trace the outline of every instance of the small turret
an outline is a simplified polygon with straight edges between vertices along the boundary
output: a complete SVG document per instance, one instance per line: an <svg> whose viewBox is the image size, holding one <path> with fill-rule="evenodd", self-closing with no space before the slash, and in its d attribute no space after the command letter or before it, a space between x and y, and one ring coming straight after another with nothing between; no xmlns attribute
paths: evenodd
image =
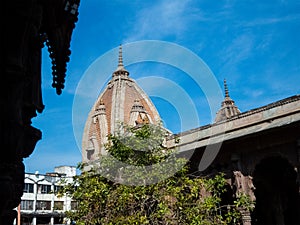
<svg viewBox="0 0 300 225"><path fill-rule="evenodd" d="M224 86L225 96L224 100L221 105L221 109L217 112L215 120L215 123L228 119L236 115L241 113L240 111L235 104L234 99L233 101L230 97L228 88L227 83L225 78L224 80Z"/></svg>

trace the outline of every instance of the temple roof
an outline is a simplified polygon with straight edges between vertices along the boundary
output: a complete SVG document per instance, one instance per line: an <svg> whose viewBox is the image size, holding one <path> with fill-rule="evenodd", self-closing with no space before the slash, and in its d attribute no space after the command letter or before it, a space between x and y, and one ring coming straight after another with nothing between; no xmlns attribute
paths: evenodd
<svg viewBox="0 0 300 225"><path fill-rule="evenodd" d="M161 120L157 110L148 95L138 86L134 80L129 77L129 73L124 66L122 54L122 45L119 48L118 64L116 70L112 73L112 77L103 92L99 96L89 114L86 122L82 142L82 153L83 161L95 160L99 155L104 154L103 146L107 139L107 135L118 132L121 124L125 124L131 126L139 125L143 123L160 124ZM87 156L87 150L94 148L93 154L91 150L89 152L89 156Z"/></svg>
<svg viewBox="0 0 300 225"><path fill-rule="evenodd" d="M226 80L224 78L224 85L225 97L222 103L221 102L221 107L219 111L217 112L215 120L216 123L222 121L226 120L236 115L241 113L237 106L235 104L234 100L231 99L229 93L229 92Z"/></svg>

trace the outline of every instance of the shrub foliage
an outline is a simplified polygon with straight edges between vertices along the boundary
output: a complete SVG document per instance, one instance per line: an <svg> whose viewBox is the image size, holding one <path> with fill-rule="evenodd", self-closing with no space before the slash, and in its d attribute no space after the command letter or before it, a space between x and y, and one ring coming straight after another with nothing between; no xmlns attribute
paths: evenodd
<svg viewBox="0 0 300 225"><path fill-rule="evenodd" d="M103 156L98 165L87 171L84 164L79 164L82 173L74 178L74 182L66 185L60 190L60 194L68 194L73 200L78 202L77 209L67 212L67 216L78 225L90 225L101 224L113 225L124 224L128 225L135 224L145 224L154 225L159 224L202 225L241 224L240 208L251 208L251 203L247 196L241 196L230 204L222 205L222 196L226 190L226 180L223 174L217 174L212 177L197 177L190 174L184 159L176 158L176 149L168 149L162 145L165 132L160 126L144 125L139 128L122 127L126 132L121 132L114 136L110 136L106 148L110 156L122 161L128 166L121 168L114 168L112 161ZM148 179L145 185L125 185L109 176L117 176L121 179ZM171 159L175 163L156 167L149 170L149 165L167 162ZM177 171L174 175L163 177L164 173L170 169L170 165ZM103 171L108 168L115 170L112 174L107 173L103 175ZM142 169L137 172L133 169L137 166ZM158 182L148 182L154 179Z"/></svg>

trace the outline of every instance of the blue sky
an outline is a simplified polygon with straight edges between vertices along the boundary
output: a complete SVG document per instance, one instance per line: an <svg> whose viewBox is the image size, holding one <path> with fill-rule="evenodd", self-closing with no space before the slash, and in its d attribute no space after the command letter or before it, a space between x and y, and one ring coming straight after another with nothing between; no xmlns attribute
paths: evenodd
<svg viewBox="0 0 300 225"><path fill-rule="evenodd" d="M73 102L78 93L77 87L81 82L87 71L103 54L116 50L120 43L124 45L145 40L153 40L169 42L183 47L200 57L213 73L216 80L222 86L223 79L226 78L231 96L241 111L246 111L300 93L300 1L294 0L228 0L208 1L194 0L188 1L176 0L164 1L89 0L81 2L79 9L79 20L76 25L71 44L72 53L68 68L65 88L60 96L56 95L52 86L51 66L46 48L43 52L42 78L43 96L45 107L44 112L33 119L33 125L43 131L43 138L39 141L33 154L28 158L24 160L27 172L33 172L38 171L42 173L53 171L54 166L65 165L76 165L81 159L81 151L73 132ZM210 123L215 112L210 110L207 99L202 90L191 78L177 68L159 63L145 62L127 66L130 74L149 94L156 105L166 126L175 133L183 130ZM187 118L190 112L178 111L172 98L180 87L188 96L199 117L199 121L191 120L180 121L180 118ZM104 82L98 84L94 82L86 91L87 98L91 101L98 96L88 94L97 93L103 88ZM109 79L112 72L104 72L105 68L95 71L95 77L100 76ZM188 109L186 99L176 96L176 104ZM86 120L85 116L80 115L80 125ZM172 94L172 83L178 89ZM124 46L124 62L126 65L126 54ZM217 107L222 103L215 100ZM117 67L117 56L114 63Z"/></svg>

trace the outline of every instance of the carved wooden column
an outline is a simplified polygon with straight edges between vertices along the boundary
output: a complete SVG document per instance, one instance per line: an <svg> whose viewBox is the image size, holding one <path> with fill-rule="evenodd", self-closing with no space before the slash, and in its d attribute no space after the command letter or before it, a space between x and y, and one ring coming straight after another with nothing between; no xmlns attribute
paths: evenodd
<svg viewBox="0 0 300 225"><path fill-rule="evenodd" d="M0 118L0 140L1 146L0 169L0 225L12 225L13 221L17 214L14 208L16 208L20 202L23 191L25 167L24 169L23 158L30 156L34 149L37 141L41 139L41 131L31 126L31 119L36 116L37 112L42 113L44 106L42 101L41 88L41 49L46 40L48 45L53 65L53 86L56 88L59 95L63 86L66 70L66 64L69 60L71 35L74 28L74 24L77 20L79 0L3 0L1 10L2 17L1 24L0 43L1 47L0 56L0 71L1 75L0 100L1 117Z"/></svg>
<svg viewBox="0 0 300 225"><path fill-rule="evenodd" d="M245 194L249 196L251 201L255 201L254 188L255 190L255 188L252 181L252 177L250 176L244 176L241 171L235 171L233 172L234 176L234 186L236 187L236 191L235 195L238 196L242 195L240 194ZM243 225L251 225L251 215L249 210L244 208L241 208L239 209L242 215L242 219Z"/></svg>
<svg viewBox="0 0 300 225"><path fill-rule="evenodd" d="M297 182L299 190L299 194L300 192L300 139L298 140L297 141L297 165L298 163L297 168Z"/></svg>
<svg viewBox="0 0 300 225"><path fill-rule="evenodd" d="M242 221L243 225L251 225L251 215L249 210L245 209L241 209L243 208L239 209L241 213L242 217Z"/></svg>
<svg viewBox="0 0 300 225"><path fill-rule="evenodd" d="M297 177L296 181L298 186L298 212L297 211L298 217L297 216L299 222L300 220L300 139L298 139L297 142L297 159L298 157L297 164L298 164L297 167Z"/></svg>

